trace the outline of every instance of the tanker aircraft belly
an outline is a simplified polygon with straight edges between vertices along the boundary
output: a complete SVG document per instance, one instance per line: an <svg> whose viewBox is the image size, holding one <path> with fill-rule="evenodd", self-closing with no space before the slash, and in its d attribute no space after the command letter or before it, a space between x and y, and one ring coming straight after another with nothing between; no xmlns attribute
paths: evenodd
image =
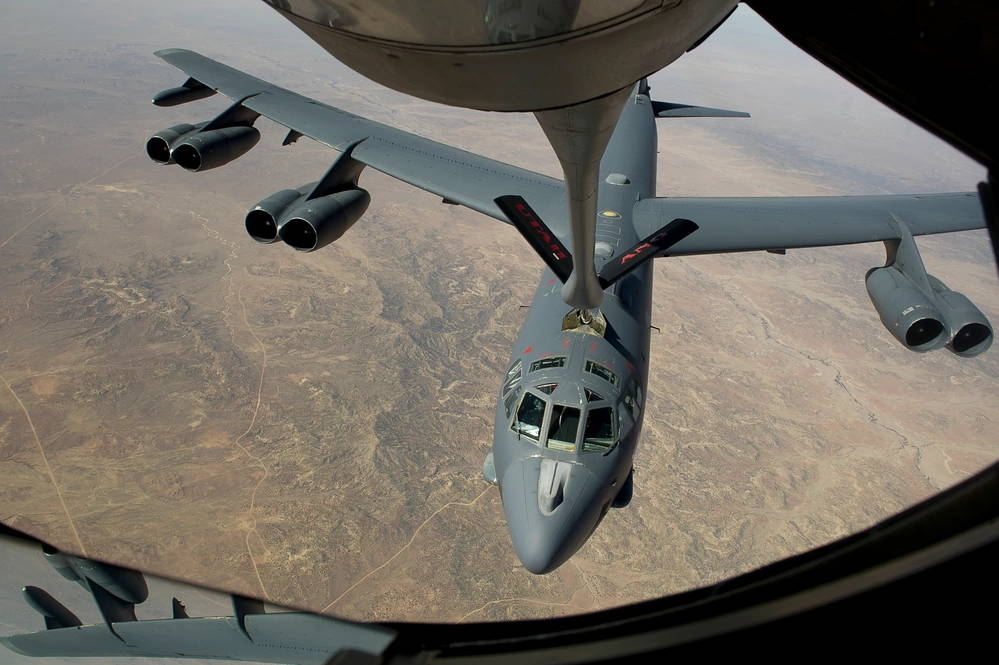
<svg viewBox="0 0 999 665"><path fill-rule="evenodd" d="M561 181L438 143L337 109L273 85L190 51L169 48L156 54L189 76L183 86L161 92L153 102L168 107L222 92L235 104L211 121L173 126L151 136L146 151L156 161L198 171L221 166L248 151L260 138L252 123L261 114L290 129L285 144L307 136L341 153L318 182L278 191L259 202L245 217L246 230L259 243L285 242L300 251L314 251L338 239L364 214L371 197L357 182L366 165L517 228L545 264L534 299L502 377L496 406L493 445L483 461L483 477L498 486L514 550L527 570L541 574L559 567L583 545L611 507L626 507L633 494L633 463L645 413L653 274L651 259L664 256L795 248L880 241L887 247L887 263L868 272L867 289L885 326L904 346L919 353L945 347L959 356L975 356L991 346L992 326L977 307L924 270L913 236L984 228L978 197L972 193L854 197L733 198L656 198L656 118L747 115L735 112L652 100L644 78L623 94L620 115L591 115L595 132L609 116L612 123L592 191L573 192ZM586 221L586 237L572 237L584 199L595 203L595 214ZM540 120L553 144L559 142L561 117ZM563 289L585 271L586 288Z"/></svg>

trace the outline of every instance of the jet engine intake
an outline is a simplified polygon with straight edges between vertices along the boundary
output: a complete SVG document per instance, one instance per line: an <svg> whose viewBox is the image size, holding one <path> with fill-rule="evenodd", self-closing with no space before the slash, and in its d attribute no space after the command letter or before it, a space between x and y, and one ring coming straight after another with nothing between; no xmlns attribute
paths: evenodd
<svg viewBox="0 0 999 665"><path fill-rule="evenodd" d="M991 346L994 336L992 326L984 314L965 296L948 288L941 280L928 274L929 283L940 304L952 336L945 348L961 357L974 357L984 352Z"/></svg>
<svg viewBox="0 0 999 665"><path fill-rule="evenodd" d="M194 133L184 138L172 147L170 154L173 160L184 169L194 172L204 171L224 165L243 155L253 147L260 139L260 132L252 126L233 126Z"/></svg>
<svg viewBox="0 0 999 665"><path fill-rule="evenodd" d="M306 201L295 208L279 226L278 231L279 238L299 251L310 252L328 245L341 237L365 212L370 202L370 196L366 190L359 188L344 190Z"/></svg>
<svg viewBox="0 0 999 665"><path fill-rule="evenodd" d="M889 266L870 270L866 279L867 290L873 304L887 330L900 342L909 349L918 352L927 352L943 347L950 338L950 332L944 317L937 307L908 277L895 267Z"/></svg>
<svg viewBox="0 0 999 665"><path fill-rule="evenodd" d="M176 125L160 131L148 138L146 144L147 155L155 162L165 165L174 163L171 153L172 146L183 138L193 133L207 123L196 125L185 123Z"/></svg>
<svg viewBox="0 0 999 665"><path fill-rule="evenodd" d="M304 195L301 191L293 189L285 189L274 193L256 204L247 214L245 220L245 227L247 232L255 241L267 244L276 242L280 239L278 235L278 223L287 210L301 199Z"/></svg>

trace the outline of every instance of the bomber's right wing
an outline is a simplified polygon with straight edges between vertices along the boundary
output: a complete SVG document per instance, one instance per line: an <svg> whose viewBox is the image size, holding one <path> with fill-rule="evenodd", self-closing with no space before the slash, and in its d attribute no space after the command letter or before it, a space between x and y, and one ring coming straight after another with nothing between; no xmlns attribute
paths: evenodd
<svg viewBox="0 0 999 665"><path fill-rule="evenodd" d="M979 229L986 227L978 194L965 192L921 195L696 198L651 198L638 201L633 210L636 230L640 236L661 227L671 219L686 218L695 221L699 229L667 250L670 256L843 245L896 239L900 237L898 222L904 222L912 236Z"/></svg>

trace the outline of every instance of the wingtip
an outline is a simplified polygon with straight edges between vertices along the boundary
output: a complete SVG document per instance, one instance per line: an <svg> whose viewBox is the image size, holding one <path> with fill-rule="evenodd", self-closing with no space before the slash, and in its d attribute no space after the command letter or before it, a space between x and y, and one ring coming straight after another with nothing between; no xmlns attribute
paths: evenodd
<svg viewBox="0 0 999 665"><path fill-rule="evenodd" d="M167 48L155 51L153 55L165 60L174 55L191 54L195 52L193 52L187 49L179 48Z"/></svg>

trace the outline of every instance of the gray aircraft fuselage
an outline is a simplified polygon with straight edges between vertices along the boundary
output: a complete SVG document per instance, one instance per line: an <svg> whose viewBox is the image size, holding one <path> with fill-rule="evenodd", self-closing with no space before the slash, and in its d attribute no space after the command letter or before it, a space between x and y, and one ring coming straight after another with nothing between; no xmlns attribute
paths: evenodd
<svg viewBox="0 0 999 665"><path fill-rule="evenodd" d="M515 551L527 570L543 574L560 566L584 544L624 488L622 504L630 497L632 464L642 426L644 398L647 384L651 317L652 262L647 262L606 289L600 311L607 325L602 337L588 325L564 328L563 318L574 310L561 299L561 283L548 268L543 272L529 312L516 341L496 408L492 461ZM613 256L639 241L630 216L636 200L655 196L657 141L655 121L647 88L637 85L626 103L600 165L595 261L597 271Z"/></svg>

